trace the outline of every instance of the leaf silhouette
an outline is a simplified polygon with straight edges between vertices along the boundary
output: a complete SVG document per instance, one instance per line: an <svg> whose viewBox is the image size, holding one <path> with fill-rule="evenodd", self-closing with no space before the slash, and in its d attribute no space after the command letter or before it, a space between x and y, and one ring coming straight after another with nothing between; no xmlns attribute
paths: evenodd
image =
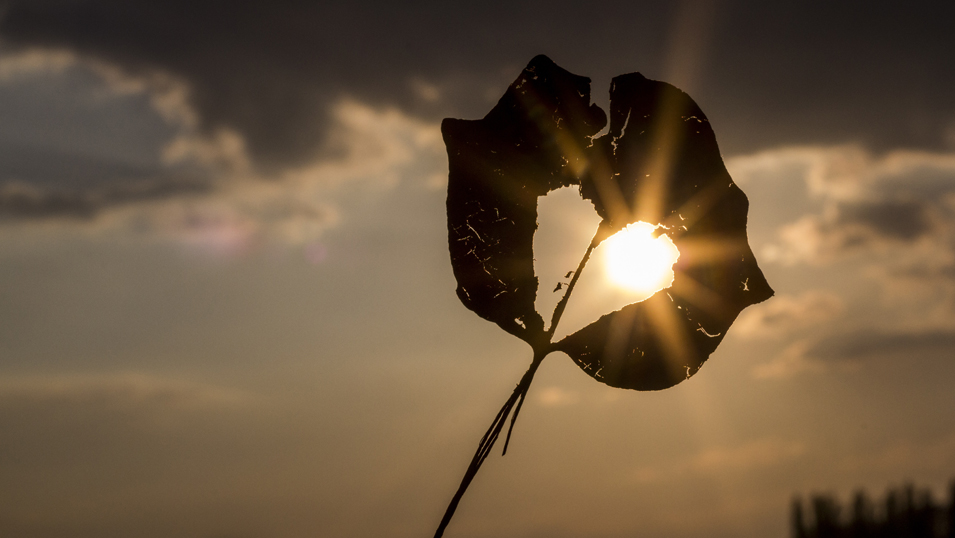
<svg viewBox="0 0 955 538"><path fill-rule="evenodd" d="M694 374L717 346L743 308L770 298L774 294L758 267L746 236L748 199L733 182L723 164L712 128L702 111L688 95L667 83L649 80L637 73L614 77L611 88L610 132L596 141L589 156L596 169L582 179L581 195L592 201L608 234L636 221L658 223L681 252L672 286L648 299L609 314L557 343L554 348L565 352L590 376L611 386L641 390L665 389Z"/></svg>
<svg viewBox="0 0 955 538"><path fill-rule="evenodd" d="M459 298L469 309L534 346L541 346L545 337L543 318L534 308L538 284L533 265L533 238L537 225L537 199L552 190L580 182L577 172L587 160L583 148L591 144L591 137L604 127L607 115L590 101L590 79L566 72L544 56L537 56L486 117L477 121L446 119L441 126L449 157L449 180L447 205L450 254Z"/></svg>
<svg viewBox="0 0 955 538"><path fill-rule="evenodd" d="M492 110L481 120L445 119L441 126L449 157L448 214L449 250L459 298L466 307L530 344L534 353L531 365L487 431L435 535L441 536L468 486L511 415L508 438L540 361L553 351L563 351L589 376L612 387L659 391L694 375L715 349L743 308L770 298L773 293L757 265L746 236L748 199L727 174L712 130L705 115L687 94L668 84L633 73L614 78L610 89L610 132L595 138L608 121L604 112L590 101L590 79L567 72L542 55L533 59ZM613 234L638 220L658 225L657 233L665 233L680 251L672 285L646 299L609 313L555 343L552 336L594 249ZM533 238L537 227L538 199L552 190L576 184L582 197L591 202L601 221L568 284L556 288L564 294L552 313L541 313L534 310L539 284L534 268Z"/></svg>

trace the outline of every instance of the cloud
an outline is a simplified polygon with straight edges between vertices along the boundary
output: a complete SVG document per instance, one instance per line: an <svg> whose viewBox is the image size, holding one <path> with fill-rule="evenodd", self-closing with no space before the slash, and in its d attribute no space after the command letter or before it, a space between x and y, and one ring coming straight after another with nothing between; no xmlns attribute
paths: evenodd
<svg viewBox="0 0 955 538"><path fill-rule="evenodd" d="M818 291L809 291L799 295L781 294L766 302L746 309L735 322L734 333L747 339L762 338L778 338L828 321L845 310L843 302L836 294Z"/></svg>
<svg viewBox="0 0 955 538"><path fill-rule="evenodd" d="M72 409L77 413L82 408L94 407L115 412L137 414L144 411L179 411L186 412L201 409L234 408L249 402L251 396L241 391L190 381L136 373L118 373L45 377L36 376L28 377L9 376L0 381L0 409L8 413L11 409L40 408Z"/></svg>
<svg viewBox="0 0 955 538"><path fill-rule="evenodd" d="M927 354L949 353L955 346L955 331L894 332L864 331L838 335L821 340L807 350L807 354L826 361L847 360L857 360L870 358L903 355L911 357Z"/></svg>
<svg viewBox="0 0 955 538"><path fill-rule="evenodd" d="M734 163L744 177L772 175L774 169L783 172L799 162L808 193L822 204L822 212L805 215L780 229L776 241L765 252L768 260L786 263L830 263L851 255L881 255L898 256L900 250L913 249L944 242L955 230L955 216L951 202L955 194L955 154L895 150L877 157L856 145L826 148L796 148L765 152L746 158L735 158Z"/></svg>
<svg viewBox="0 0 955 538"><path fill-rule="evenodd" d="M805 341L798 341L791 344L782 352L768 362L756 365L753 369L753 377L757 379L786 379L803 374L817 374L829 371L832 366L807 354L809 344Z"/></svg>
<svg viewBox="0 0 955 538"><path fill-rule="evenodd" d="M0 184L0 221L14 219L62 217L90 219L108 207L137 202L208 192L211 186L200 179L174 176L160 179L153 178L85 190L68 190L42 187L21 181L10 181Z"/></svg>
<svg viewBox="0 0 955 538"><path fill-rule="evenodd" d="M917 245L920 240L936 241L939 235L948 231L935 229L932 202L921 200L882 200L832 204L822 215L807 215L781 229L778 235L778 242L766 248L765 253L769 260L792 264L803 262L814 263L829 263L845 256L875 254L890 254L899 249ZM944 226L948 227L950 223L945 221Z"/></svg>
<svg viewBox="0 0 955 538"><path fill-rule="evenodd" d="M878 306L870 302L865 309L880 308L883 314L880 328L891 326L897 331L949 330L955 326L955 154L900 150L876 156L855 146L817 149L808 154L802 180L823 209L799 217L779 229L774 241L763 250L763 259L794 267L811 265L834 275L848 270L858 279L871 282L879 287Z"/></svg>
<svg viewBox="0 0 955 538"><path fill-rule="evenodd" d="M396 20L367 17L368 13L387 11L386 5L354 14L351 9L330 10L318 4L278 1L267 8L250 2L233 2L224 10L221 5L173 1L161 5L103 0L63 4L12 2L0 23L0 31L10 49L27 48L20 65L37 55L36 48L55 50L96 67L102 74L132 90L146 88L155 94L156 108L187 128L191 137L214 144L223 134L242 141L247 162L266 175L308 165L329 141L335 142L335 103L347 94L385 108L396 104L433 106L444 93L439 81L452 74L431 72L408 75L417 63L386 61L391 52L404 54L408 47L377 46L375 58L360 60L357 54L348 54L349 45L360 51L371 40L381 42ZM429 45L417 58L432 56L438 51ZM365 31L381 24L380 31ZM12 61L8 72L17 70ZM71 21L84 20L83 26Z"/></svg>
<svg viewBox="0 0 955 538"><path fill-rule="evenodd" d="M91 218L103 210L117 206L208 191L220 173L237 167L225 167L225 161L242 158L222 150L232 148L219 139L198 140L192 115L183 97L187 91L183 83L156 71L132 75L99 59L81 56L65 49L33 48L13 52L0 48L0 108L5 120L0 129L0 218L5 221L54 217ZM184 138L206 145L204 153L174 155ZM164 144L173 156L164 162L159 157ZM212 156L216 150L229 159Z"/></svg>
<svg viewBox="0 0 955 538"><path fill-rule="evenodd" d="M302 167L292 168L274 177L244 176L219 185L209 196L165 201L145 210L138 209L113 215L111 222L128 226L132 223L149 228L167 237L205 246L221 245L228 251L240 250L264 241L301 246L319 238L325 230L344 219L342 206L357 198L376 199L400 184L413 188L430 189L444 185L446 171L446 156L438 125L411 118L396 109L377 109L351 99L343 99L334 108L336 150Z"/></svg>
<svg viewBox="0 0 955 538"><path fill-rule="evenodd" d="M685 479L693 479L702 474L719 474L752 472L795 461L806 455L806 447L802 442L787 441L776 438L765 438L751 441L732 447L716 447L705 449L691 456L686 461L673 461L664 464L638 468L634 476L638 482L647 483Z"/></svg>
<svg viewBox="0 0 955 538"><path fill-rule="evenodd" d="M789 344L785 350L772 360L754 367L753 376L758 379L784 379L803 374L819 374L834 371L853 371L867 361L891 358L910 360L921 360L933 356L942 357L950 355L955 346L955 330L924 330L916 332L901 332L873 328L868 330L839 332L816 339L802 339Z"/></svg>
<svg viewBox="0 0 955 538"><path fill-rule="evenodd" d="M844 269L881 286L888 318L908 329L949 326L955 321L955 154L908 150L894 150L878 155L855 145L829 147L798 147L782 148L730 159L730 166L744 184L748 181L764 184L775 179L802 185L807 213L792 211L761 250L761 261L795 267L808 265L823 268L834 276ZM800 196L790 186L776 185L774 189L786 191L789 198ZM775 203L786 204L788 200L780 198Z"/></svg>
<svg viewBox="0 0 955 538"><path fill-rule="evenodd" d="M254 165L244 134L227 127L203 129L199 110L195 109L192 84L156 67L131 68L96 56L48 46L16 50L0 49L0 88L5 88L9 106L26 111L4 123L14 133L7 137L0 129L0 224L23 226L25 219L78 218L87 221L87 229L99 231L116 227L154 233L215 250L237 252L261 240L304 244L340 221L339 199L385 192L403 181L424 186L441 186L445 180L446 158L438 122L422 121L394 107L375 107L345 96L327 104L327 144L314 148L300 164L266 171ZM44 110L63 107L67 116L27 137L23 125L45 121ZM66 105L41 89L56 84L77 95ZM69 138L43 136L66 130L85 136ZM98 144L83 144L89 138L101 138ZM125 136L118 126L140 137ZM64 223L75 229L77 222Z"/></svg>
<svg viewBox="0 0 955 538"><path fill-rule="evenodd" d="M341 206L362 198L374 199L401 184L425 190L442 186L446 180L446 156L438 124L418 120L394 108L376 108L347 97L334 105L332 112L334 143L307 164L265 177L242 164L246 159L241 139L224 132L215 140L177 136L165 146L161 168L144 170L86 159L63 157L60 161L45 159L31 160L31 171L41 175L45 170L51 174L83 171L87 174L73 183L81 186L68 188L50 182L11 180L0 182L0 216L6 217L7 223L20 224L25 217L81 217L89 221L87 229L97 233L111 229L131 230L163 237L210 252L239 253L264 242L301 245L314 240L341 221ZM84 166L69 168L76 161ZM76 222L64 224L75 229Z"/></svg>
<svg viewBox="0 0 955 538"><path fill-rule="evenodd" d="M138 201L129 192L143 192L145 201L162 195L191 197L198 182L217 187L236 178L275 178L311 173L319 162L335 162L341 149L342 103L350 100L379 111L388 110L433 126L441 116L478 117L484 114L526 59L543 50L576 71L595 77L594 98L601 99L609 76L630 68L655 76L681 70L661 63L666 55L620 51L656 51L679 36L678 14L668 8L620 2L599 13L574 3L543 12L524 6L501 8L485 4L453 10L426 5L384 5L359 2L341 6L295 2L231 2L227 10L217 3L86 0L78 2L9 2L0 23L4 46L0 70L7 85L32 76L85 71L101 79L112 96L140 96L172 132L157 148L160 158L148 175L152 188L63 189L21 177L0 178L16 184L5 203L10 216L85 215ZM727 25L713 30L712 62L736 67L711 73L686 73L686 82L706 87L715 118L732 115L734 122L724 122L723 149L807 140L806 134L837 133L840 140L878 138L880 148L893 141L937 142L950 124L952 103L945 84L916 77L919 73L946 73L948 48L936 45L949 34L929 24L919 26L918 39L903 39L913 31L905 25L890 33L853 25L859 35L846 36L844 23L858 14L839 8L803 7L780 18L777 9L755 4L726 17ZM829 58L843 50L832 43L884 43L884 35L899 36L895 54L859 57L840 63L849 68L833 69ZM860 114L859 93L847 78L885 81L885 85L868 86L866 95L883 91L899 109L880 109L880 114ZM812 29L824 54L812 54L801 46L751 32L773 27ZM892 197L874 202L896 204L898 215L908 215L907 238L932 224L933 215ZM932 124L914 134L897 123L913 118L908 102L932 108L945 125L941 132ZM876 23L891 25L906 19L944 20L945 13L907 9L899 13L879 12ZM879 232L879 207L869 211L843 211L841 218ZM187 167L193 180L164 179L169 167ZM896 70L923 68L909 73L917 83L896 87ZM780 85L739 83L740 71L750 80L774 81ZM902 99L913 87L921 88L917 99ZM335 201L325 201L321 213L328 215ZM829 129L819 129L812 118L821 118ZM582 38L573 43L559 37L572 34ZM854 235L836 245L858 242ZM128 180L111 175L118 185Z"/></svg>
<svg viewBox="0 0 955 538"><path fill-rule="evenodd" d="M191 102L191 90L188 81L157 68L129 70L122 65L96 56L81 54L67 47L29 46L24 48L14 49L0 47L0 85L10 86L27 83L32 79L56 77L62 77L72 72L93 75L105 87L96 89L95 97L110 98L134 95L145 95L154 111L170 124L185 130L195 131L199 122L199 117ZM75 86L72 90L82 92L89 89Z"/></svg>
<svg viewBox="0 0 955 538"><path fill-rule="evenodd" d="M0 83L9 83L21 77L29 76L41 73L60 72L75 65L77 61L77 56L68 50L51 50L35 48L26 49L14 53L0 54Z"/></svg>
<svg viewBox="0 0 955 538"><path fill-rule="evenodd" d="M635 69L657 78L671 75L690 92L705 89L710 101L732 120L722 124L734 146L749 149L826 138L825 142L859 140L881 147L939 144L955 112L950 98L951 30L941 22L953 17L950 5L908 6L873 10L860 25L858 12L843 6L806 4L794 10L752 1L714 9L720 22L707 34L705 25L680 24L682 12L667 5L614 1L597 10L579 3L559 2L544 11L533 5L477 4L453 8L425 3L386 4L361 0L344 5L277 0L268 4L239 0L224 4L175 0L155 3L138 0L86 0L65 2L10 1L0 24L0 34L10 47L51 46L122 67L127 72L161 71L187 83L199 133L211 136L223 129L242 137L255 164L267 167L302 166L327 137L329 105L346 93L374 106L394 106L432 121L451 113L474 118L486 112L488 90L493 87L491 103L528 58L543 52L604 84L614 74ZM704 63L724 66L717 71L697 68ZM706 55L692 54L693 43L699 42ZM811 43L800 37L812 33Z"/></svg>

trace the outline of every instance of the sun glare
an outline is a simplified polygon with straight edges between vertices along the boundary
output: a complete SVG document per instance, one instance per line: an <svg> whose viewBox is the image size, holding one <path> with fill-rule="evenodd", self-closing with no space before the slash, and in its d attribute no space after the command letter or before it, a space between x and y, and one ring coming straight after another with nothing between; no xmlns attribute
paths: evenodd
<svg viewBox="0 0 955 538"><path fill-rule="evenodd" d="M662 234L655 238L652 235L656 227L646 222L635 222L604 241L604 252L607 275L614 285L634 291L649 294L670 286L674 278L673 265L679 257L679 251L669 238Z"/></svg>

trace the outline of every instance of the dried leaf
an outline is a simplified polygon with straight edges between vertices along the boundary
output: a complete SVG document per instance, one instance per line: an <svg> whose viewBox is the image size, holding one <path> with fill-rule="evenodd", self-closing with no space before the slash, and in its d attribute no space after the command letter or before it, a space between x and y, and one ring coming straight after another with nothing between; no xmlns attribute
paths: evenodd
<svg viewBox="0 0 955 538"><path fill-rule="evenodd" d="M555 344L592 377L611 386L641 390L665 389L694 374L716 348L742 309L771 297L773 293L757 265L746 238L748 201L744 193L735 185L724 167L714 134L705 115L687 94L668 84L647 79L637 73L615 77L611 91L610 133L596 140L589 161L599 164L582 182L582 195L592 201L609 234L635 221L658 223L681 252L672 286L643 301L607 315Z"/></svg>
<svg viewBox="0 0 955 538"><path fill-rule="evenodd" d="M580 182L575 172L585 161L584 149L591 143L591 137L606 125L606 116L599 107L590 104L589 79L571 74L543 56L537 56L484 119L474 121L446 119L441 126L449 157L449 181L447 202L449 245L453 270L458 283L457 293L463 304L481 316L535 346L545 338L543 318L533 307L539 284L533 267L533 238L537 225L537 198L554 189Z"/></svg>
<svg viewBox="0 0 955 538"><path fill-rule="evenodd" d="M713 132L705 115L687 94L666 83L649 80L637 73L615 77L611 90L610 133L593 139L606 123L606 114L590 101L590 80L567 72L542 55L532 61L485 118L475 121L448 119L441 125L449 155L448 220L450 254L460 299L471 310L531 344L537 352L564 351L589 375L611 386L644 390L668 388L695 373L722 339L741 310L773 295L748 245L746 234L747 199L725 170ZM553 345L543 320L554 313L539 313L533 308L539 284L534 271L533 237L537 226L537 199L556 188L579 184L582 197L590 200L603 221L592 247L632 222L642 221L659 224L681 252L672 287L645 300L604 316Z"/></svg>
<svg viewBox="0 0 955 538"><path fill-rule="evenodd" d="M434 536L441 537L463 495L501 433L512 411L511 430L540 362L553 351L564 351L585 373L610 386L640 390L657 390L669 387L694 374L716 348L743 307L768 299L773 293L757 265L746 236L748 201L726 172L708 119L688 95L668 84L647 79L637 73L616 77L612 84L609 134L593 138L606 124L606 114L590 101L590 79L567 72L542 55L534 58L491 111L482 120L445 119L442 131L449 155L448 216L449 250L459 298L467 308L527 342L535 352L531 365L486 432ZM665 233L680 251L671 287L602 317L555 343L551 339L579 278L595 248L614 233L639 220L659 226L656 233ZM538 199L554 189L577 184L581 195L591 202L601 221L578 266L552 292L564 292L553 313L539 313L534 309L539 283L534 271L534 235L537 228ZM552 321L545 330L545 315Z"/></svg>

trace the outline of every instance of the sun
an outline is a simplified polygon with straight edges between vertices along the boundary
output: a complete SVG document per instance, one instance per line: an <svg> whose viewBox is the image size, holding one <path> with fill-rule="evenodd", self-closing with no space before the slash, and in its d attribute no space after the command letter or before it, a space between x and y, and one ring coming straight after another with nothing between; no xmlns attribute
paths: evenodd
<svg viewBox="0 0 955 538"><path fill-rule="evenodd" d="M604 241L604 260L608 278L613 285L635 292L651 294L672 284L674 277L673 266L679 258L679 251L670 239L663 234L653 238L653 232L658 227L642 221L631 224Z"/></svg>

